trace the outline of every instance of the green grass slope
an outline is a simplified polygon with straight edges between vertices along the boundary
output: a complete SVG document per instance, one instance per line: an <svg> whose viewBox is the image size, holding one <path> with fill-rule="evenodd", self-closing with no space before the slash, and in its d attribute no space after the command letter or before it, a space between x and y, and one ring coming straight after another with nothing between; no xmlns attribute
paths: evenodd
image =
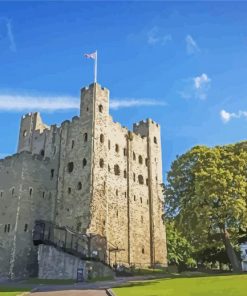
<svg viewBox="0 0 247 296"><path fill-rule="evenodd" d="M186 296L247 296L247 275L226 275L224 276L215 276L187 278L170 278L148 281L136 282L128 286L120 287L112 289L117 296Z"/></svg>

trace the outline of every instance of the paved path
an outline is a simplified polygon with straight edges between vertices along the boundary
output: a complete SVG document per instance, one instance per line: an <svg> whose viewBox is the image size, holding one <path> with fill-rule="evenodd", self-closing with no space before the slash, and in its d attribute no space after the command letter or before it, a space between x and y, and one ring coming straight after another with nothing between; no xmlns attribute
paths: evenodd
<svg viewBox="0 0 247 296"><path fill-rule="evenodd" d="M107 295L105 291L106 290L65 290L61 291L43 292L38 292L32 293L29 295L38 296L105 296Z"/></svg>

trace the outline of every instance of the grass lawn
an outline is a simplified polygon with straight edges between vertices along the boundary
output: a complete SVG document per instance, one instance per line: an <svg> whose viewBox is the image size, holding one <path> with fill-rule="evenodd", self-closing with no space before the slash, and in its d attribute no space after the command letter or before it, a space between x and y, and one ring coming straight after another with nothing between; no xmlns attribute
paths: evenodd
<svg viewBox="0 0 247 296"><path fill-rule="evenodd" d="M112 289L117 296L187 296L247 296L247 274L244 275L204 276L205 277L175 278L168 278L149 281L135 282L127 286L120 287Z"/></svg>
<svg viewBox="0 0 247 296"><path fill-rule="evenodd" d="M22 294L22 293L30 291L30 289L28 288L20 288L4 286L0 286L0 296L14 296Z"/></svg>

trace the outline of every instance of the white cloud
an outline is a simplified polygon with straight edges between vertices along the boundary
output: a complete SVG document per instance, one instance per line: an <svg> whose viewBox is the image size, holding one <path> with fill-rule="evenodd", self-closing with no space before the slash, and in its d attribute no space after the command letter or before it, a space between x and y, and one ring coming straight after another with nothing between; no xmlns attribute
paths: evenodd
<svg viewBox="0 0 247 296"><path fill-rule="evenodd" d="M182 98L187 99L193 98L203 100L207 99L208 92L210 88L211 79L209 78L207 74L203 73L201 75L183 80L183 84L179 91L178 92Z"/></svg>
<svg viewBox="0 0 247 296"><path fill-rule="evenodd" d="M9 41L9 47L11 51L16 52L16 45L14 36L12 28L12 25L10 20L7 20L6 24L7 34Z"/></svg>
<svg viewBox="0 0 247 296"><path fill-rule="evenodd" d="M4 38L8 39L9 47L9 48L12 52L16 52L16 48L15 37L14 37L12 25L11 20L8 20L10 19L4 17L0 17L0 25L2 34L1 34L3 39Z"/></svg>
<svg viewBox="0 0 247 296"><path fill-rule="evenodd" d="M208 76L208 75L204 73L200 75L202 76L193 77L194 86L193 84L194 92L194 97L200 99L200 100L204 100L207 98L207 94L210 87L210 84L211 80Z"/></svg>
<svg viewBox="0 0 247 296"><path fill-rule="evenodd" d="M199 46L198 48L197 42L193 39L191 35L187 35L185 39L186 43L186 49L188 54L194 54L200 51Z"/></svg>
<svg viewBox="0 0 247 296"><path fill-rule="evenodd" d="M80 103L78 98L71 96L44 96L30 95L8 94L0 94L0 111L45 111L52 112L58 110L79 109ZM166 104L165 102L151 99L145 99L128 98L124 99L114 99L110 100L110 108L113 109L127 108L141 106L165 106Z"/></svg>
<svg viewBox="0 0 247 296"><path fill-rule="evenodd" d="M231 118L231 114L228 112L224 110L221 110L220 112L220 116L222 120L224 123L228 122Z"/></svg>
<svg viewBox="0 0 247 296"><path fill-rule="evenodd" d="M226 123L230 121L231 119L235 118L239 119L240 118L247 118L247 111L243 111L241 110L236 113L233 112L233 113L228 112L224 110L221 110L220 112L220 116L223 122Z"/></svg>
<svg viewBox="0 0 247 296"><path fill-rule="evenodd" d="M48 96L48 97L24 95L18 95L0 94L0 111L21 111L28 110L26 111L37 110L41 110L51 111L69 109L77 109L79 106L79 100L73 97L67 96Z"/></svg>
<svg viewBox="0 0 247 296"><path fill-rule="evenodd" d="M166 102L150 99L143 99L127 98L129 99L124 99L118 100L120 99L115 99L110 101L110 108L113 109L127 108L131 107L144 106L165 106L167 105Z"/></svg>
<svg viewBox="0 0 247 296"><path fill-rule="evenodd" d="M204 87L204 86L209 84L211 80L207 75L207 74L204 73L200 76L198 76L193 78L194 82L194 86L196 89L200 89Z"/></svg>
<svg viewBox="0 0 247 296"><path fill-rule="evenodd" d="M156 44L164 45L168 42L172 40L172 36L169 34L165 34L165 35L161 33L160 32L159 28L155 26L150 30L147 33L147 43L150 45L158 45Z"/></svg>

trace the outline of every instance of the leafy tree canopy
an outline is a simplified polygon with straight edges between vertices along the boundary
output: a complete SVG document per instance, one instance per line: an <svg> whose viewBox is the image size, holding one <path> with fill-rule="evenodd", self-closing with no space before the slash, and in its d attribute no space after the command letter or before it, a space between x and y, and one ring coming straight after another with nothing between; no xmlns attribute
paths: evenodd
<svg viewBox="0 0 247 296"><path fill-rule="evenodd" d="M166 223L167 246L168 256L168 260L169 264L175 264L179 265L179 264L188 262L191 258L192 260L192 255L194 251L194 249L184 236L183 236L181 232L179 232L175 225L175 222L171 220L167 220Z"/></svg>
<svg viewBox="0 0 247 296"><path fill-rule="evenodd" d="M165 189L166 209L166 213L167 217L172 217L176 220L180 230L191 243L198 246L202 245L210 240L215 241L221 239L225 246L230 261L234 270L240 270L240 264L233 249L232 244L238 239L240 229L247 229L247 142L242 142L234 145L218 146L211 148L204 146L197 146L192 149L175 160L168 175L168 182Z"/></svg>

